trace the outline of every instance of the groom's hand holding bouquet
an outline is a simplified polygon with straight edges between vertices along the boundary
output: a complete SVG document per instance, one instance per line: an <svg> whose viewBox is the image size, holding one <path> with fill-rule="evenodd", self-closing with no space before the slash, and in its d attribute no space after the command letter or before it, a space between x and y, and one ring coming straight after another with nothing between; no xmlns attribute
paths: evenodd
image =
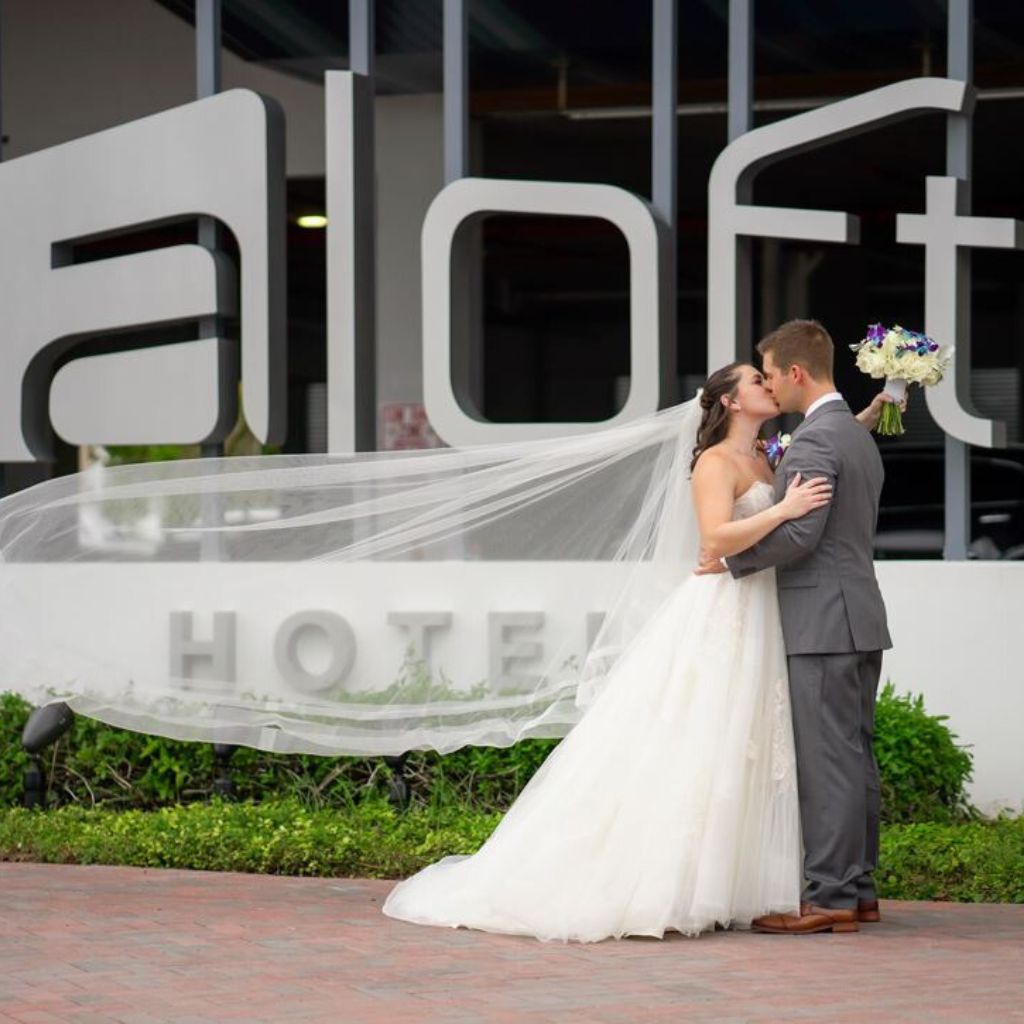
<svg viewBox="0 0 1024 1024"><path fill-rule="evenodd" d="M856 363L859 369L873 378L885 380L885 389L871 404L873 419L870 425L860 416L861 421L882 436L902 435L904 431L901 414L905 410L908 385L915 383L924 386L933 386L942 380L953 350L944 348L925 334L908 330L897 324L887 329L881 322L869 325L865 338L850 347L856 354Z"/></svg>

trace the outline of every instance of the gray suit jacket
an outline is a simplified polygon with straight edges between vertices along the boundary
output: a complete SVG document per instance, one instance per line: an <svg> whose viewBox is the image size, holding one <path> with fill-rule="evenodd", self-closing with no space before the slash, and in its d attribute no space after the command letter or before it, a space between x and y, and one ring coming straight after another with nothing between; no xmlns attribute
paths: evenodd
<svg viewBox="0 0 1024 1024"><path fill-rule="evenodd" d="M815 410L798 426L776 472L776 498L781 500L792 477L799 472L804 480L826 476L833 485L832 503L801 518L785 522L752 547L725 560L736 579L775 566L786 654L821 654L884 650L892 646L887 627L886 612L873 567L873 540L884 473L881 459L872 435L854 418L846 402L831 401Z"/></svg>

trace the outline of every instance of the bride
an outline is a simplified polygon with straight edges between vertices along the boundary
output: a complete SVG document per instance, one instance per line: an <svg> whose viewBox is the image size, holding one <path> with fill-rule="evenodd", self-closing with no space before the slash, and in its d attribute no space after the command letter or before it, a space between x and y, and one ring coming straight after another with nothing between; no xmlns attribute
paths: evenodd
<svg viewBox="0 0 1024 1024"><path fill-rule="evenodd" d="M691 936L718 926L746 927L760 914L798 912L802 884L800 831L786 665L773 569L735 581L730 574L689 575L669 594L627 646L584 716L547 758L477 854L444 858L394 886L383 907L384 914L410 922L534 936L542 940L593 941L630 935L663 937L671 929ZM693 449L691 490L703 548L720 558L745 550L786 520L800 517L831 501L826 482L794 478L781 502L774 502L773 470L757 439L760 426L779 411L758 369L733 363L710 376L700 398L702 414ZM881 398L857 417L867 427L876 419Z"/></svg>

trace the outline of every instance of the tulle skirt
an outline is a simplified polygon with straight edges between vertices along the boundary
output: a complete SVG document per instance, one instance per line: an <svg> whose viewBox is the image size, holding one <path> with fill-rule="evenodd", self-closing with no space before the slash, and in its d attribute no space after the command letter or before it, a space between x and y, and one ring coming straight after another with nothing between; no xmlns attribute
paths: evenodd
<svg viewBox="0 0 1024 1024"><path fill-rule="evenodd" d="M604 688L576 726L550 754L477 854L444 858L394 886L382 908L385 915L411 922L533 936L539 939L587 942L630 935L661 937L671 929L691 936L719 925L745 928L759 914L798 910L801 884L801 852L795 762L785 660L774 575L771 569L736 582L728 574L688 578L660 607L616 664Z"/></svg>

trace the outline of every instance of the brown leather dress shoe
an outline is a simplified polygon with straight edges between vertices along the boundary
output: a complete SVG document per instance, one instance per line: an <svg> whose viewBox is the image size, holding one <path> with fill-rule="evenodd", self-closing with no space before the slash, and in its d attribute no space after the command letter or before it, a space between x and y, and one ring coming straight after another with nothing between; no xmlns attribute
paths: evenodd
<svg viewBox="0 0 1024 1024"><path fill-rule="evenodd" d="M880 922L880 912L879 905L877 900L868 901L859 899L857 907L857 920L861 923L876 923Z"/></svg>
<svg viewBox="0 0 1024 1024"><path fill-rule="evenodd" d="M805 903L801 905L800 915L771 914L754 919L752 923L752 930L765 933L782 934L808 934L822 932L856 932L858 928L858 911L851 908L825 908Z"/></svg>

